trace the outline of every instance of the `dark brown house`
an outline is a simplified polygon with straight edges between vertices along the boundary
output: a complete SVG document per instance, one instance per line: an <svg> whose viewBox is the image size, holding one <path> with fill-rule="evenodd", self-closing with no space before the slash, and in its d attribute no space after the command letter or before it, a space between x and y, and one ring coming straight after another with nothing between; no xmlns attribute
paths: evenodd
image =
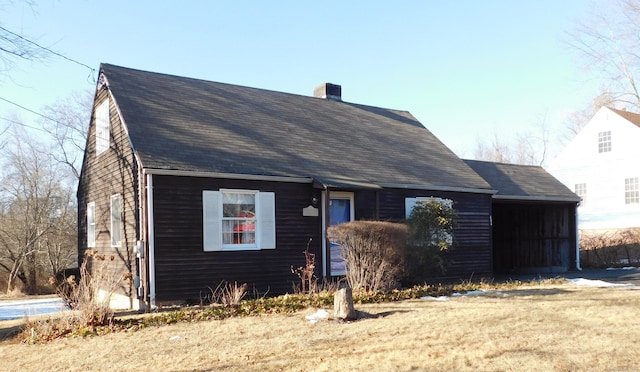
<svg viewBox="0 0 640 372"><path fill-rule="evenodd" d="M342 102L340 85L324 84L314 89L315 98L162 74L102 64L78 191L79 213L79 255L89 250L105 255L112 275L128 277L113 306L134 308L201 299L222 281L247 283L252 291L271 294L289 292L297 280L290 268L304 265L303 252L311 238L310 250L317 255L317 277L326 278L343 274L345 268L325 237L326 226L355 219L402 221L418 198L439 198L452 200L459 217L448 276L462 278L493 275L491 211L496 190L453 153L408 112ZM93 265L104 264L92 259Z"/></svg>

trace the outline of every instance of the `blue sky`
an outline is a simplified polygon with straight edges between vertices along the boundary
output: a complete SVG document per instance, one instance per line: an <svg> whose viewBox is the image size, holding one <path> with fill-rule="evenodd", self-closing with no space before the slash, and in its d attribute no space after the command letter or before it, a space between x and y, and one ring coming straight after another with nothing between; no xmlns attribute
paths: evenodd
<svg viewBox="0 0 640 372"><path fill-rule="evenodd" d="M585 0L496 1L396 1L392 2L360 1L112 1L104 2L49 0L30 6L17 2L0 5L0 25L96 70L101 62L146 70L311 96L315 86L324 82L340 83L345 101L409 111L458 155L472 157L476 141L497 134L506 138L516 131L535 127L545 115L550 126L562 126L566 114L584 108L599 92L597 83L580 70L576 57L566 43L578 22L586 20L591 5ZM77 91L94 89L96 75L87 68L59 57L53 57L42 63L16 61L8 74L0 77L0 97L37 111ZM0 118L18 117L26 123L36 123L35 115L0 101Z"/></svg>

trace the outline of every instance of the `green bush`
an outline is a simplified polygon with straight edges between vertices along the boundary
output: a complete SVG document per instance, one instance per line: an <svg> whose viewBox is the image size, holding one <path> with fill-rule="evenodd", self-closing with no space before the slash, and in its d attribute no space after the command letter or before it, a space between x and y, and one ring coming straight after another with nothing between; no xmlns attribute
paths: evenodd
<svg viewBox="0 0 640 372"><path fill-rule="evenodd" d="M328 228L328 235L330 239L340 244L341 253L347 268L346 278L350 286L355 290L367 290L374 291L391 289L398 285L399 281L404 274L405 261L404 263L407 228L404 224L376 221L354 221L334 226Z"/></svg>
<svg viewBox="0 0 640 372"><path fill-rule="evenodd" d="M436 199L432 199L425 201L419 201L414 207L407 221L408 230L407 253L407 268L409 281L414 283L423 282L427 279L442 275L446 270L448 264L445 253L453 247L453 234L457 216L451 201Z"/></svg>

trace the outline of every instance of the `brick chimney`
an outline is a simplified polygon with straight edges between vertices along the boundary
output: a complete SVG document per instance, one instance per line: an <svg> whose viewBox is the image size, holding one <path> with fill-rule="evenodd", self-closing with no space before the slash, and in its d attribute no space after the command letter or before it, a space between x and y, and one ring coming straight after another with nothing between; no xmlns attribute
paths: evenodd
<svg viewBox="0 0 640 372"><path fill-rule="evenodd" d="M336 84L328 83L324 83L319 85L314 88L314 97L339 101L341 101L341 86Z"/></svg>

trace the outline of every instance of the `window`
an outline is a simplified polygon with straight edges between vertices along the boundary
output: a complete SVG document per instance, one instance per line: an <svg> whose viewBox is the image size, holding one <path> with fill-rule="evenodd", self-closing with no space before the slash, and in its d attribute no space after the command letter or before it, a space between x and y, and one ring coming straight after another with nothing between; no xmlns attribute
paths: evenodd
<svg viewBox="0 0 640 372"><path fill-rule="evenodd" d="M96 234L95 226L96 228L95 215L95 202L87 203L87 247L91 248L95 246L95 241Z"/></svg>
<svg viewBox="0 0 640 372"><path fill-rule="evenodd" d="M107 150L109 148L110 140L110 125L109 106L109 102L110 101L106 100L97 107L95 117L96 115L96 156Z"/></svg>
<svg viewBox="0 0 640 372"><path fill-rule="evenodd" d="M585 205L586 204L587 196L587 187L586 183L581 183L579 184L575 184L575 193L582 199L581 204L581 205Z"/></svg>
<svg viewBox="0 0 640 372"><path fill-rule="evenodd" d="M637 177L635 178L625 178L625 204L636 204L640 203L640 192L639 181Z"/></svg>
<svg viewBox="0 0 640 372"><path fill-rule="evenodd" d="M417 203L433 201L437 202L441 204L443 210L449 210L453 209L453 200L435 197L417 197L413 198L405 198L405 218L408 219ZM449 233L445 231L441 231L441 232L433 235L432 244L438 244L438 241L445 241L449 245L453 245L453 236Z"/></svg>
<svg viewBox="0 0 640 372"><path fill-rule="evenodd" d="M121 245L122 216L121 201L120 194L115 194L111 196L111 246L114 247L120 247Z"/></svg>
<svg viewBox="0 0 640 372"><path fill-rule="evenodd" d="M611 131L606 131L604 132L599 132L598 135L598 152L600 153L611 152L612 147L611 140Z"/></svg>
<svg viewBox="0 0 640 372"><path fill-rule="evenodd" d="M252 190L222 190L218 191L203 191L203 242L205 251L275 249L275 194L271 192L260 192Z"/></svg>

